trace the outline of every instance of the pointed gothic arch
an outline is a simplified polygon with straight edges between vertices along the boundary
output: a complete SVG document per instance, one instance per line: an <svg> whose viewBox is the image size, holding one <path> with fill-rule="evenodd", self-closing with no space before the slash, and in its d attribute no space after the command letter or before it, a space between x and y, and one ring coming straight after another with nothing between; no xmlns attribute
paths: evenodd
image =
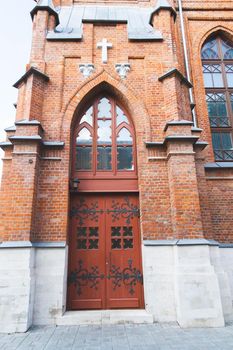
<svg viewBox="0 0 233 350"><path fill-rule="evenodd" d="M64 107L62 111L62 118L60 130L60 137L66 141L69 145L70 131L75 120L83 105L92 97L104 89L109 91L112 95L116 96L131 117L135 128L136 138L139 134L143 137L143 141L151 141L151 126L150 117L146 107L137 93L125 82L112 76L104 70L92 76L86 81L83 84L75 93Z"/></svg>
<svg viewBox="0 0 233 350"><path fill-rule="evenodd" d="M233 42L233 31L225 26L220 25L216 25L218 26L213 27L203 34L203 32L201 36L202 37L196 37L196 41L198 42L198 51L201 55L201 51L204 44L209 38L220 35L221 36L227 37L229 40Z"/></svg>
<svg viewBox="0 0 233 350"><path fill-rule="evenodd" d="M70 154L71 160L71 179L78 178L80 182L79 191L116 191L116 187L119 191L138 190L137 157L137 144L135 128L131 117L128 112L117 98L106 88L102 88L100 92L90 96L88 100L84 99L77 112L72 124L71 135L71 150Z"/></svg>
<svg viewBox="0 0 233 350"><path fill-rule="evenodd" d="M203 73L205 91L208 114L212 137L212 143L214 155L216 161L233 161L233 80L233 40L223 32L218 30L207 37L201 48L201 54Z"/></svg>
<svg viewBox="0 0 233 350"><path fill-rule="evenodd" d="M106 177L116 176L124 172L128 174L136 174L136 152L135 131L130 117L124 109L114 97L110 95L108 91L104 91L100 94L93 98L80 114L76 121L73 128L72 143L73 152L72 157L73 158L72 169L73 176L80 172L89 175L96 176L100 173Z"/></svg>

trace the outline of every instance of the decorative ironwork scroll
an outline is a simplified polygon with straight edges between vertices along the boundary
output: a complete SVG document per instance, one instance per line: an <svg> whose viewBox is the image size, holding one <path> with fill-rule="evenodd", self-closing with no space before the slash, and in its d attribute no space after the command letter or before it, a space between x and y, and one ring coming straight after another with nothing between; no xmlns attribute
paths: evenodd
<svg viewBox="0 0 233 350"><path fill-rule="evenodd" d="M99 268L96 266L91 266L90 271L83 267L83 261L80 259L78 268L71 272L68 279L68 284L74 284L77 289L77 294L80 295L82 294L82 287L89 286L97 291L100 281L107 277L108 280L112 280L113 290L120 288L123 284L127 287L130 294L133 295L135 292L135 287L137 283L143 284L143 277L141 272L137 268L133 267L133 263L132 259L128 259L128 266L122 269L114 265L111 266L109 275L105 276L99 272Z"/></svg>
<svg viewBox="0 0 233 350"><path fill-rule="evenodd" d="M117 265L112 265L111 267L109 276L107 276L107 278L112 280L113 286L113 290L116 290L117 288L122 286L122 282L128 289L130 294L133 295L135 292L135 287L137 283L143 284L143 278L142 274L139 270L132 266L133 262L131 258L128 261L128 267L125 267L122 271L121 268L116 266Z"/></svg>
<svg viewBox="0 0 233 350"><path fill-rule="evenodd" d="M89 284L90 288L92 288L98 291L99 281L105 278L104 274L100 274L98 266L92 266L89 271L85 268L83 266L83 261L79 259L78 265L79 263L78 268L71 272L68 279L68 283L70 284L74 284L77 289L77 294L80 295L82 294L82 287L88 286Z"/></svg>
<svg viewBox="0 0 233 350"><path fill-rule="evenodd" d="M107 213L109 214L112 213L112 216L113 222L117 221L120 217L124 218L126 220L126 224L129 225L134 216L135 217L139 217L140 213L139 208L135 205L132 203L130 203L130 201L128 197L125 197L123 203L120 203L114 200L112 202L112 209L107 209Z"/></svg>
<svg viewBox="0 0 233 350"><path fill-rule="evenodd" d="M70 216L72 217L76 217L79 221L79 225L82 226L87 218L92 221L97 222L98 222L99 214L103 214L101 213L105 212L101 209L99 209L98 202L99 201L92 202L89 207L84 200L86 199L81 198L77 207L73 207L70 212Z"/></svg>

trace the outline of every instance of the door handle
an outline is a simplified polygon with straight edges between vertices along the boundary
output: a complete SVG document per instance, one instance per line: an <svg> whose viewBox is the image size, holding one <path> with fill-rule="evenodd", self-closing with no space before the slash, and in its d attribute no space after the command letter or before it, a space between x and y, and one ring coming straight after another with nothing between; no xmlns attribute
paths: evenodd
<svg viewBox="0 0 233 350"><path fill-rule="evenodd" d="M109 254L109 257L106 261L106 265L110 265L111 267L111 251Z"/></svg>

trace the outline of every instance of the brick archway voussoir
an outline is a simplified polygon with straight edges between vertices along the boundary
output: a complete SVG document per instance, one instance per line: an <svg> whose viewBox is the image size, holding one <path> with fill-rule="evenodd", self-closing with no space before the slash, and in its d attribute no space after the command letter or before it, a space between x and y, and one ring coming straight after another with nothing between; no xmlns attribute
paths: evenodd
<svg viewBox="0 0 233 350"><path fill-rule="evenodd" d="M70 99L66 106L64 107L62 120L60 133L61 135L61 139L70 132L71 127L74 116L79 105L83 100L85 98L101 84L106 83L112 88L116 95L121 96L123 104L127 107L132 118L135 128L136 134L140 133L144 135L144 141L151 141L151 130L150 119L149 114L144 104L139 96L128 85L125 81L123 82L112 76L103 69L101 72L93 76L79 87L75 93ZM69 125L69 131L67 129Z"/></svg>

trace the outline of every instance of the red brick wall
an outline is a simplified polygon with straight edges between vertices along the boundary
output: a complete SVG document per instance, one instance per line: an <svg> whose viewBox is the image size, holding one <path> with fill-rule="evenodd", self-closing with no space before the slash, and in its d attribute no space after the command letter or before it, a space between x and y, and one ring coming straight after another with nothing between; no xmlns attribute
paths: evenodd
<svg viewBox="0 0 233 350"><path fill-rule="evenodd" d="M20 87L17 114L17 119L38 119L44 128L43 140L65 141L65 149L47 149L36 147L34 156L30 154L33 144L27 144L21 155L13 155L12 160L6 160L4 167L1 198L2 216L2 240L28 240L45 241L66 240L68 233L69 183L70 173L70 143L71 129L77 115L80 103L93 95L93 91L101 90L101 84L105 84L128 111L132 118L135 128L137 143L137 154L141 215L141 228L144 239L201 238L217 239L223 242L233 241L231 212L233 208L232 178L226 169L215 174L216 179L208 179L215 173L203 170L205 163L214 161L211 142L211 136L206 105L201 67L200 52L202 43L211 32L223 28L229 33L233 33L232 15L228 9L233 10L233 3L228 1L183 1L186 28L198 124L203 129L201 139L210 143L206 149L195 156L192 143L177 141L162 147L146 148L145 141L163 142L167 135L192 136L191 127L173 127L164 132L165 124L172 120L191 120L187 87L176 77L170 77L161 82L157 79L172 68L177 68L185 75L180 29L179 14L176 21L169 11L163 10L153 16L153 25L163 33L164 40L156 42L137 42L128 40L126 24L105 25L83 24L83 41L45 41L46 28L53 25L52 19L45 11L39 12L34 16L32 50L29 66L33 65L50 77L49 83L44 83L33 75ZM108 52L109 58L107 65L101 63L101 50L96 49L96 44L104 37L114 45ZM115 70L115 63L130 62L131 69L125 80L121 81ZM79 71L79 63L93 63L96 71L86 80ZM31 128L17 126L16 134L24 136L34 133ZM152 6L152 2L139 2L133 6ZM56 5L73 3L73 1L56 1ZM11 150L5 155L11 158ZM15 144L14 152L20 147ZM29 161L33 156L33 166Z"/></svg>

